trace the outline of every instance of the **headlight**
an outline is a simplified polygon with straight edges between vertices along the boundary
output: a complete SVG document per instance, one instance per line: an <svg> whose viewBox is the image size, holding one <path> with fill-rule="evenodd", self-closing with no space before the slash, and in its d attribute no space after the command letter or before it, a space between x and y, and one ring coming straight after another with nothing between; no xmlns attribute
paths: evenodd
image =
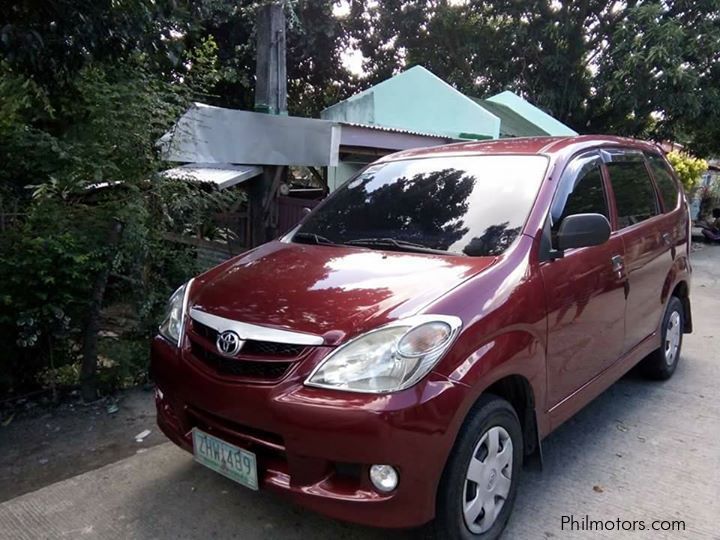
<svg viewBox="0 0 720 540"><path fill-rule="evenodd" d="M183 334L188 295L193 280L192 279L177 289L170 298L166 310L166 315L159 329L160 334L169 341L180 347Z"/></svg>
<svg viewBox="0 0 720 540"><path fill-rule="evenodd" d="M379 393L398 391L412 386L428 373L449 347L461 326L461 321L458 317L439 315L421 315L397 321L362 335L337 349L315 369L304 383L311 386L358 392Z"/></svg>

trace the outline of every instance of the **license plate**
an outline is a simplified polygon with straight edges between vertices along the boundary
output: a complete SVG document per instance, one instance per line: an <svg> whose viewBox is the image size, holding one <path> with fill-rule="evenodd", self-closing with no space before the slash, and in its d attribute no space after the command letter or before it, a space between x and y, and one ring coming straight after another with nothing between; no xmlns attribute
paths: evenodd
<svg viewBox="0 0 720 540"><path fill-rule="evenodd" d="M199 463L253 490L258 490L256 455L252 453L206 433L194 427L192 431L194 459Z"/></svg>

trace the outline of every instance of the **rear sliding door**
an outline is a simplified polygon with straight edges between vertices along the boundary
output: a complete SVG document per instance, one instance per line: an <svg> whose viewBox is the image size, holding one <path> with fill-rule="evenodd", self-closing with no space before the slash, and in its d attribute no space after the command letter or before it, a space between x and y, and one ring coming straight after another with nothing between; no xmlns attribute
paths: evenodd
<svg viewBox="0 0 720 540"><path fill-rule="evenodd" d="M627 353L658 330L662 309L662 291L664 282L672 263L671 249L672 239L662 215L658 195L642 153L636 150L602 150L603 157L608 173L614 199L617 233L624 243L624 269L627 275L626 325L623 352Z"/></svg>

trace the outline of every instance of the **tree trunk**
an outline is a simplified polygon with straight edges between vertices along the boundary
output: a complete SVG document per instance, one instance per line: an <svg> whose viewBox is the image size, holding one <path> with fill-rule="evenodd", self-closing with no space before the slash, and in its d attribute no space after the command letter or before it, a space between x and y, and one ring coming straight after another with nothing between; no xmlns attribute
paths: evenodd
<svg viewBox="0 0 720 540"><path fill-rule="evenodd" d="M123 224L118 220L114 218L109 229L106 244L107 252L101 268L95 279L92 289L90 307L84 333L81 370L81 396L84 401L89 402L97 399L97 383L96 379L98 334L100 329L100 314L107 283L115 253L115 248L119 242Z"/></svg>

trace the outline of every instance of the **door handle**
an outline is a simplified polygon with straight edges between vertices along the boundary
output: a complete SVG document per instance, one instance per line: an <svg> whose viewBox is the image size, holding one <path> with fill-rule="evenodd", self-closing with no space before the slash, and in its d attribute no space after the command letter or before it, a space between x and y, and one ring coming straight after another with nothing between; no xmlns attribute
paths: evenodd
<svg viewBox="0 0 720 540"><path fill-rule="evenodd" d="M612 266L613 270L617 275L618 280L622 280L623 286L624 296L626 301L629 295L629 280L623 277L625 273L624 258L620 255L616 255L611 258Z"/></svg>
<svg viewBox="0 0 720 540"><path fill-rule="evenodd" d="M668 232L662 234L662 236L663 240L666 245L670 245L671 241L671 236Z"/></svg>

